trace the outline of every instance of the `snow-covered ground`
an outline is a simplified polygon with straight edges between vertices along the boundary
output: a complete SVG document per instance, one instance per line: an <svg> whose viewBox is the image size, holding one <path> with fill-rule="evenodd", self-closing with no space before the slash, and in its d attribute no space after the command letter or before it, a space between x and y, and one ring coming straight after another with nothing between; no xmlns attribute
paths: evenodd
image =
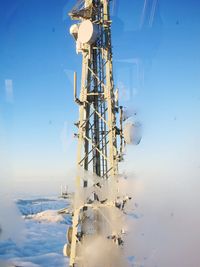
<svg viewBox="0 0 200 267"><path fill-rule="evenodd" d="M66 233L67 229L71 223L71 215L62 215L58 214L58 210L69 206L69 202L70 201L56 198L50 198L46 199L42 198L37 199L23 200L21 199L16 202L18 208L24 221L25 228L21 234L22 238L16 243L11 238L0 242L0 267L9 267L13 266L22 267L36 267L40 266L45 267L64 267L68 266L68 259L64 258L62 252L63 247L66 242Z"/></svg>

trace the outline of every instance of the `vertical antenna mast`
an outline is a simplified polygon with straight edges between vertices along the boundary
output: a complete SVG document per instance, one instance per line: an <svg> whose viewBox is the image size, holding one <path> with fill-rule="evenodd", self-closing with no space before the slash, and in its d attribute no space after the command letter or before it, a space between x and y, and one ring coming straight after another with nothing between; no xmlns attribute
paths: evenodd
<svg viewBox="0 0 200 267"><path fill-rule="evenodd" d="M75 196L80 193L81 188L92 187L98 187L102 189L104 182L112 178L114 182L118 174L118 163L122 158L123 134L122 125L119 129L116 124L117 114L119 112L118 101L115 96L114 92L111 35L110 4L110 0L87 0L78 2L69 14L72 20L78 20L79 22L71 26L70 31L76 42L76 52L82 54L82 72L80 94L80 98L77 97L76 72L74 76L74 100L79 106L79 118L78 123L74 124L78 127L78 141L77 164L78 168L83 170L76 178L76 189ZM83 205L75 205L73 215L73 223L68 232L68 245L64 246L64 251L70 258L70 266L87 266L81 260L77 249L79 244L83 241L85 237L94 235L98 233L104 234L104 230L99 222L104 220L98 211L103 207L112 205L105 200L101 201L99 194L94 190L91 196L85 200ZM82 178L92 172L98 178L98 182L94 179L90 185L87 178ZM121 147L118 151L118 143L120 143ZM88 227L89 223L93 227ZM121 142L117 139L121 138Z"/></svg>

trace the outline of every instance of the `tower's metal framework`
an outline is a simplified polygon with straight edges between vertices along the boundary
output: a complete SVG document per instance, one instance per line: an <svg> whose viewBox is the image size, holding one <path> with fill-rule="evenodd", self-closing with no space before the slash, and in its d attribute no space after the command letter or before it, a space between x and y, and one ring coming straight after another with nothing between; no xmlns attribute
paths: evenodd
<svg viewBox="0 0 200 267"><path fill-rule="evenodd" d="M79 121L75 124L78 128L78 132L76 135L78 139L77 165L84 170L92 172L103 180L106 180L118 176L118 163L122 158L122 146L124 145L122 127L122 107L118 106L117 92L114 88L113 75L112 50L111 35L110 4L110 0L86 0L84 1L78 1L77 4L69 14L73 20L78 20L77 27L85 20L90 20L95 27L97 32L97 37L93 43L78 43L78 33L74 31L74 37L77 43L77 51L82 54L82 71L80 95L77 98L76 73L74 75L74 97L75 101L79 106ZM110 205L109 203L101 202L96 192L93 196L93 200L87 203L80 207L75 208L73 214L73 224L68 233L69 244L67 248L71 267L77 265L77 245L82 239L84 235L91 234L95 231L102 231L98 225L98 217L97 206ZM83 219L88 210L92 208L95 201L95 209L94 213L97 219L97 223L92 231L87 229L86 224L87 219ZM77 193L80 187L88 187L88 182L86 179L82 180L80 172L76 178ZM101 187L101 182L99 182L93 185ZM117 121L119 117L119 127L117 127Z"/></svg>

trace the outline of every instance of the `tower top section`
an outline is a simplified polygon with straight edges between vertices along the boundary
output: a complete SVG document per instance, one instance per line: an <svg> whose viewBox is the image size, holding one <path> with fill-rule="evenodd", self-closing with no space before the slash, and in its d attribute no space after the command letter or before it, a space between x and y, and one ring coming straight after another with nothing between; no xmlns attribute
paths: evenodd
<svg viewBox="0 0 200 267"><path fill-rule="evenodd" d="M99 5L103 5L106 2L108 6L110 0L78 0L76 4L73 8L69 13L69 17L70 16L72 20L93 19L92 18L93 14L97 13L99 9Z"/></svg>

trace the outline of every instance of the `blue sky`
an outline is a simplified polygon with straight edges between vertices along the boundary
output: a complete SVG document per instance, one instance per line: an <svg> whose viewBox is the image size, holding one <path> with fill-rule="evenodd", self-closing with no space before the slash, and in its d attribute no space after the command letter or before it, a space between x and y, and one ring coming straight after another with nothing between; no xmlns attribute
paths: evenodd
<svg viewBox="0 0 200 267"><path fill-rule="evenodd" d="M198 1L130 0L119 0L112 6L114 67L115 85L119 87L122 104L137 111L137 119L143 124L143 138L140 146L128 148L126 166L139 175L161 173L186 173L192 171L196 177L200 175L200 89L200 19L199 15L200 5ZM0 21L0 124L1 145L5 148L0 152L0 157L2 164L2 177L9 174L14 177L15 181L23 177L29 181L45 177L53 179L60 177L67 177L67 172L75 164L76 150L76 141L72 137L74 129L73 124L78 118L78 110L73 101L72 89L73 70L77 71L80 79L81 57L76 55L74 42L69 33L69 28L72 23L66 14L76 1L58 0L1 0Z"/></svg>

